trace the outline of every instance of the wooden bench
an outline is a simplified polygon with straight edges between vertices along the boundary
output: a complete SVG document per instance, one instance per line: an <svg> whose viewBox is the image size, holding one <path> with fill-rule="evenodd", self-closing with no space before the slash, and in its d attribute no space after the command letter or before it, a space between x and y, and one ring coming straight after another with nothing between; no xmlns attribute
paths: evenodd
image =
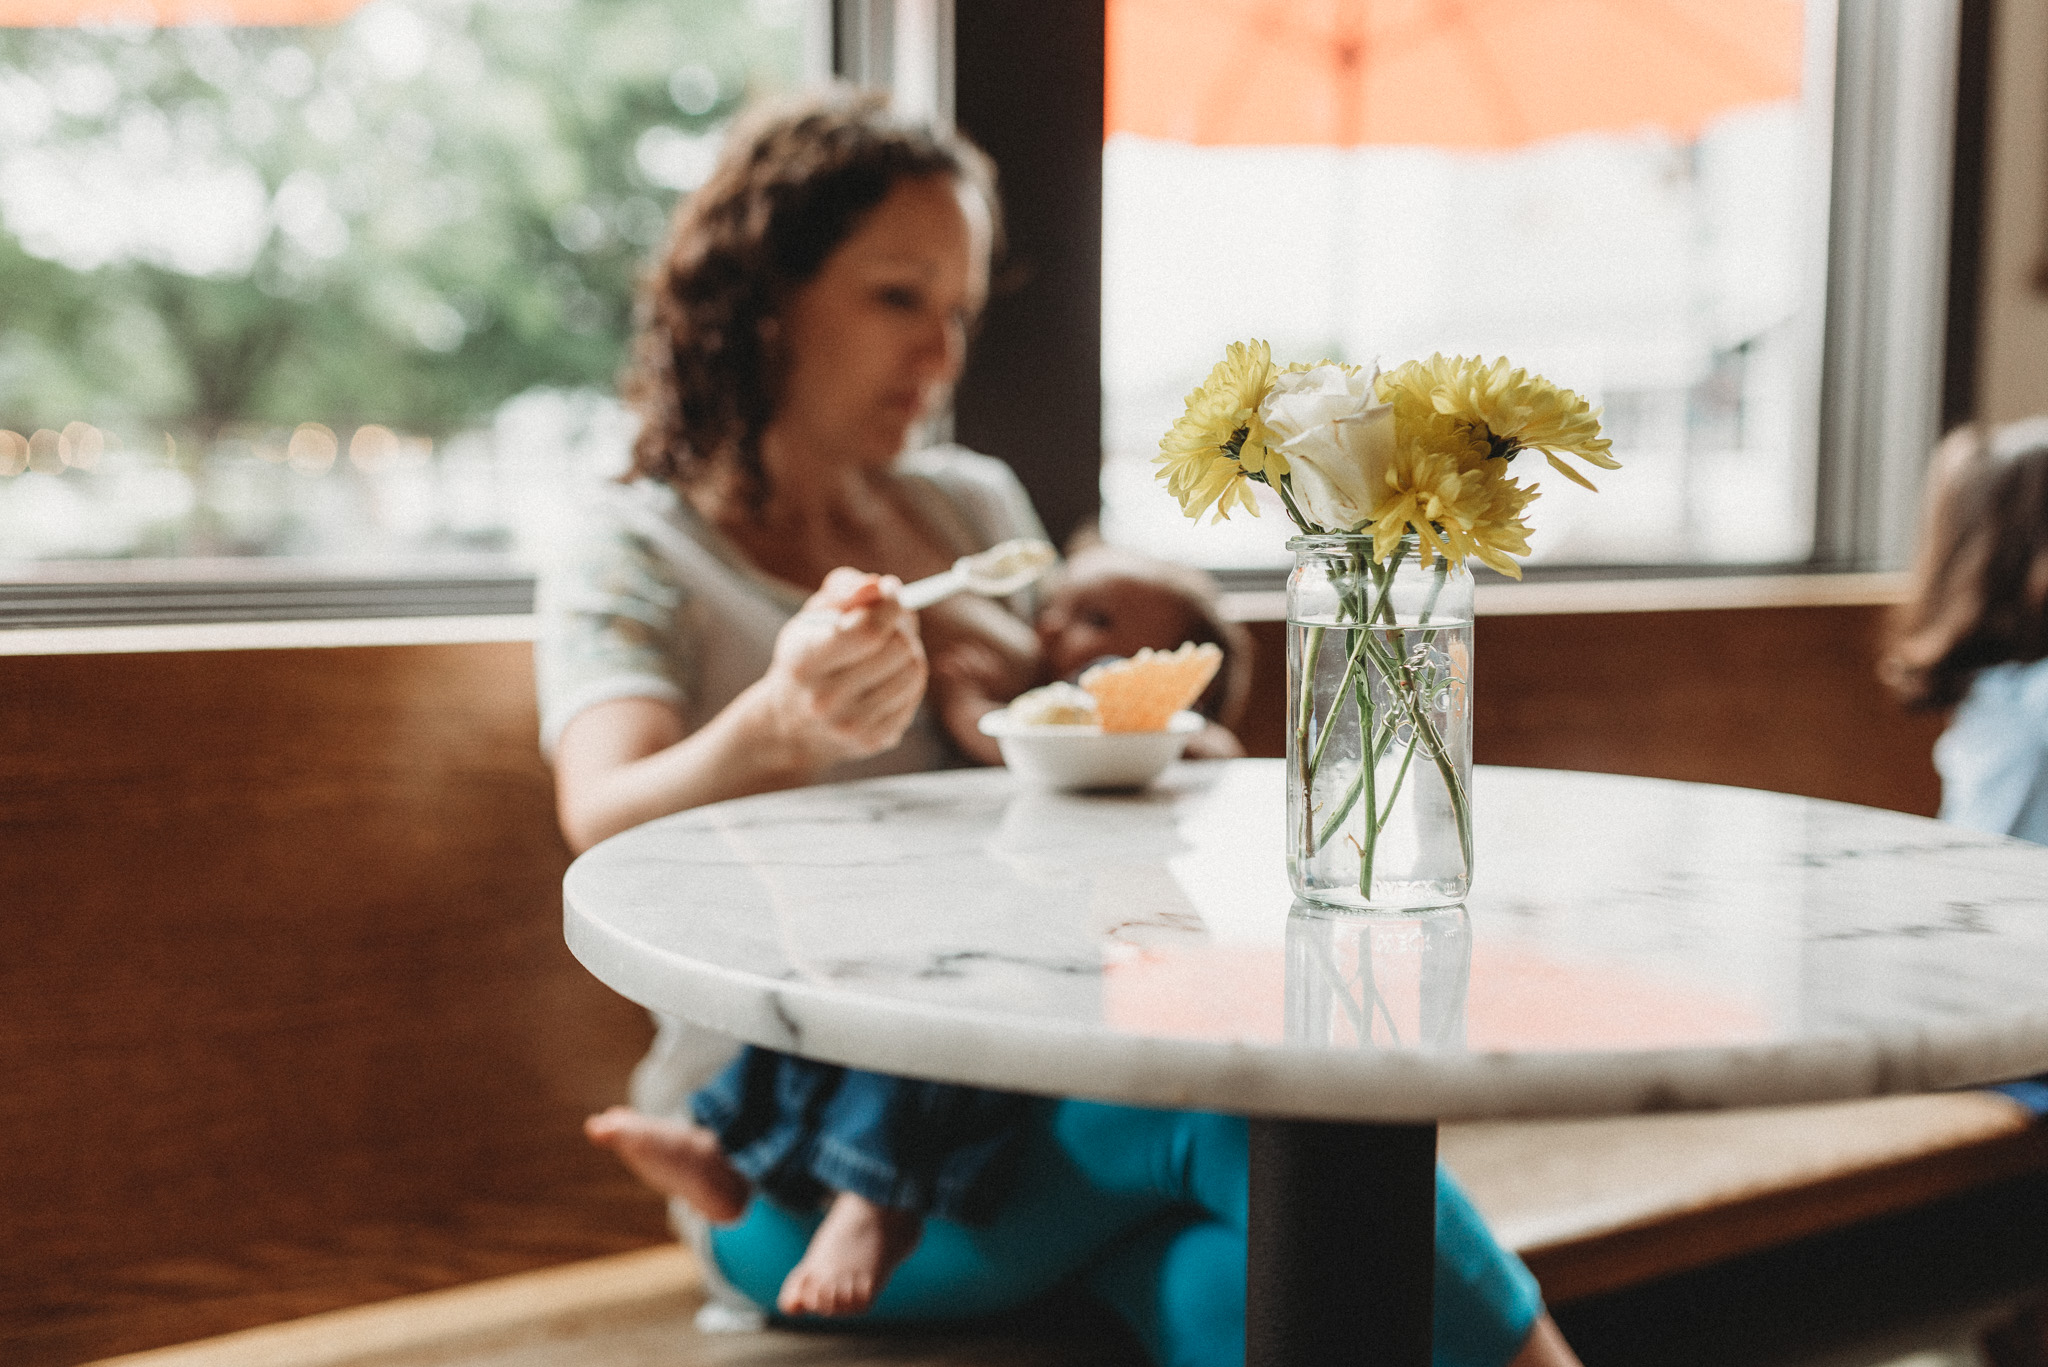
<svg viewBox="0 0 2048 1367"><path fill-rule="evenodd" d="M554 825L549 777L537 753L530 646L519 640L366 645L421 626L405 623L267 628L308 648L168 649L0 657L0 1078L0 1363L48 1367L646 1246L667 1237L662 1207L577 1133L582 1115L617 1100L651 1033L645 1014L592 981L562 946L558 882L569 858ZM231 645L258 628L116 632L114 644ZM32 635L0 631L0 652Z"/></svg>
<svg viewBox="0 0 2048 1367"><path fill-rule="evenodd" d="M560 945L558 887L567 856L554 829L548 776L536 755L529 647L512 621L177 629L95 638L115 653L75 653L88 638L0 634L0 992L9 1024L1 1034L0 1362L53 1367L628 1253L665 1239L660 1207L576 1135L581 1115L617 1099L648 1034L644 1016L591 981ZM2041 1142L2003 1101L1958 1097L1874 1103L1833 1120L1790 1112L1446 1129L1444 1152L1562 1304L2041 1168ZM1877 618L1866 604L1489 621L1480 668L1479 758L1754 783L1925 810L1929 724L1888 712L1865 667ZM1705 709L1755 724L1769 772L1751 755L1653 748L1666 720ZM1631 653L1624 673L1587 673L1583 651L1623 629L1668 647ZM1586 729L1579 708L1628 722Z"/></svg>
<svg viewBox="0 0 2048 1367"><path fill-rule="evenodd" d="M1906 1209L2048 1164L2048 1133L2008 1099L1990 1093L1959 1093L1736 1113L1446 1126L1441 1147L1501 1236L1531 1263L1553 1304L1566 1304ZM1137 1360L1114 1326L1035 1323L1025 1331L705 1334L692 1321L704 1298L697 1267L686 1249L669 1246L351 1309L102 1362L97 1367L547 1367L590 1367L648 1359L707 1366L794 1362L853 1367L891 1363L1136 1367Z"/></svg>
<svg viewBox="0 0 2048 1367"><path fill-rule="evenodd" d="M1783 1245L2048 1168L2048 1126L2035 1125L2024 1107L1997 1092L1963 1092L1747 1111L1444 1126L1439 1154L1461 1177L1500 1238L1522 1255L1554 1304L1571 1303Z"/></svg>
<svg viewBox="0 0 2048 1367"><path fill-rule="evenodd" d="M1143 1367L1142 1359L1114 1326L1084 1315L1084 1324L1041 1318L1017 1327L969 1331L835 1333L781 1330L734 1333L702 1333L692 1321L704 1298L696 1264L686 1249L670 1246L360 1307L159 1350L104 1360L93 1367L606 1367L638 1363L702 1367L885 1367Z"/></svg>

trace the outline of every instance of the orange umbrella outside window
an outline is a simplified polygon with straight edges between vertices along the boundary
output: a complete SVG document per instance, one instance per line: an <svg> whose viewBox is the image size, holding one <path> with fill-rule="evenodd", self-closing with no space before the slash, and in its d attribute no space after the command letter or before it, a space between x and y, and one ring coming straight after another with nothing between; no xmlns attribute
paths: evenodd
<svg viewBox="0 0 2048 1367"><path fill-rule="evenodd" d="M1107 132L1210 145L1416 145L1477 150L1509 148L1585 131L1657 127L1688 143L1720 112L1795 97L1800 92L1802 21L1800 0L1108 0Z"/></svg>
<svg viewBox="0 0 2048 1367"><path fill-rule="evenodd" d="M366 0L0 0L0 27L68 27L79 25L166 27L202 24L261 26L316 26L338 23L359 8Z"/></svg>

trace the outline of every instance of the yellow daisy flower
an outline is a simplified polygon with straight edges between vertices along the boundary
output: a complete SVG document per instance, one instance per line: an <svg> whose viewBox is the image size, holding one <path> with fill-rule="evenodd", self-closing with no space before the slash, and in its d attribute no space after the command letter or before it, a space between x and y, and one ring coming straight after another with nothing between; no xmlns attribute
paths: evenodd
<svg viewBox="0 0 2048 1367"><path fill-rule="evenodd" d="M1455 565L1474 557L1507 575L1520 578L1520 569L1510 555L1527 555L1529 530L1522 514L1538 494L1534 486L1524 488L1508 474L1508 459L1491 455L1488 441L1471 426L1430 410L1403 426L1400 403L1396 402L1396 448L1386 476L1389 494L1377 504L1371 528L1375 557L1385 562L1403 536L1412 532L1428 560L1441 556Z"/></svg>
<svg viewBox="0 0 2048 1367"><path fill-rule="evenodd" d="M1241 506L1255 516L1259 512L1248 483L1253 475L1274 482L1287 472L1286 459L1268 448L1258 409L1272 383L1275 372L1267 342L1232 343L1202 385L1187 395L1185 411L1161 440L1159 454L1153 458L1159 474L1189 517L1197 518L1213 507L1215 522L1226 519L1233 506Z"/></svg>
<svg viewBox="0 0 2048 1367"><path fill-rule="evenodd" d="M1581 397L1521 368L1512 368L1503 356L1488 367L1481 358L1431 356L1427 361L1407 363L1381 379L1381 398L1395 401L1398 424L1404 403L1412 411L1426 403L1432 410L1485 431L1494 456L1511 459L1523 449L1543 450L1547 461L1562 474L1592 491L1596 486L1562 458L1568 455L1604 469L1619 469L1608 440L1599 436L1599 414Z"/></svg>

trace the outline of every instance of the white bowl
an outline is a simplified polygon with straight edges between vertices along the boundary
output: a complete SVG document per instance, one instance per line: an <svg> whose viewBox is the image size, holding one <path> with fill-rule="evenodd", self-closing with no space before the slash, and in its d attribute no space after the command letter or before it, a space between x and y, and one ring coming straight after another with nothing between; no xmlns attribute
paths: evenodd
<svg viewBox="0 0 2048 1367"><path fill-rule="evenodd" d="M1139 788L1149 783L1180 755L1191 738L1206 726L1205 718L1191 711L1176 712L1165 731L1105 733L1095 726L1025 726L1011 717L1007 708L984 715L978 729L997 739L1007 767L1027 784L1054 789Z"/></svg>

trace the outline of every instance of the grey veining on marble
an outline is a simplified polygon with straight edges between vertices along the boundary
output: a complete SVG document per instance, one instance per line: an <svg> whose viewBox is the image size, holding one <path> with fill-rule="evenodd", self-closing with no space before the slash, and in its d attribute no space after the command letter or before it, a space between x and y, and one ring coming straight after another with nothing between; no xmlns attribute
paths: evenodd
<svg viewBox="0 0 2048 1367"><path fill-rule="evenodd" d="M879 1070L1022 1090L1264 1114L1387 1120L1617 1112L1770 1104L1936 1089L2048 1070L2048 849L1883 811L1745 790L1601 775L1481 767L1475 782L1477 873L1468 907L1427 914L1316 913L1291 906L1282 863L1280 762L1181 764L1143 795L1057 795L1021 790L1004 770L955 771L772 794L682 813L610 839L575 862L564 883L569 947L602 980L635 1001L759 1044Z"/></svg>

